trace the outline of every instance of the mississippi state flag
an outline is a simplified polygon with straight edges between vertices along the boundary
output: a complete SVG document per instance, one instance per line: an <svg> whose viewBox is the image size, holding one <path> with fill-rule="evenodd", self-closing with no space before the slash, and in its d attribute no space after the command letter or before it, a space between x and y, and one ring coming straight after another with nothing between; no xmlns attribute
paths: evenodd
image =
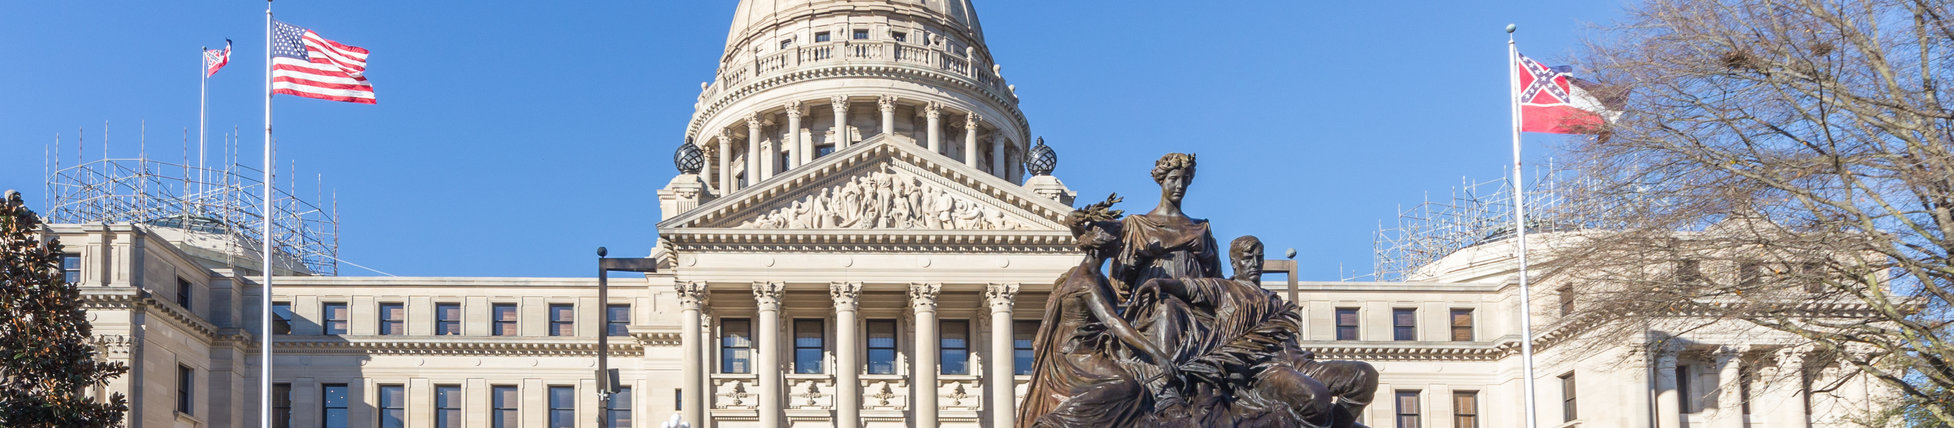
<svg viewBox="0 0 1954 428"><path fill-rule="evenodd" d="M1579 86L1580 81L1572 77L1571 68L1567 66L1548 67L1523 55L1518 55L1518 85L1519 93L1515 94L1520 107L1521 121L1521 132L1565 134L1595 134L1601 131L1602 125L1619 114L1605 107L1600 100Z"/></svg>
<svg viewBox="0 0 1954 428"><path fill-rule="evenodd" d="M231 52L231 41L227 39L226 47L222 51L205 49L203 52L204 58L205 78L213 75L223 67L228 64Z"/></svg>

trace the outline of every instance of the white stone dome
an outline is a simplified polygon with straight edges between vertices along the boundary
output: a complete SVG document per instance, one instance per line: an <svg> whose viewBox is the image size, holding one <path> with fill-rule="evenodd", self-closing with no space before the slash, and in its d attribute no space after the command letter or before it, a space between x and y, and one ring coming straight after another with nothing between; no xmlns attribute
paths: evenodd
<svg viewBox="0 0 1954 428"><path fill-rule="evenodd" d="M726 46L729 51L739 46L753 33L767 31L774 25L795 20L802 16L831 11L839 13L880 9L913 13L926 11L939 24L979 43L983 40L982 28L970 0L741 0L736 8L730 27Z"/></svg>

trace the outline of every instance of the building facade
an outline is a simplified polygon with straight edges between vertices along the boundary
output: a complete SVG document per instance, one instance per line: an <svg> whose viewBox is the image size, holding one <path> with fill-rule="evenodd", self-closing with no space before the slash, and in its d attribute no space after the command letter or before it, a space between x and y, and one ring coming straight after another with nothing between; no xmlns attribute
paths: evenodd
<svg viewBox="0 0 1954 428"><path fill-rule="evenodd" d="M273 291L274 332L261 331L256 257L209 244L226 240L188 233L179 222L53 225L71 253L64 266L84 289L104 358L127 362L134 370L97 392L132 396L131 427L245 427L257 425L260 336L276 335L273 413L281 426L533 427L650 426L676 415L698 427L1010 427L1029 371L1030 342L1053 280L1081 259L1063 222L1074 197L1052 170L992 55L970 0L741 0L715 78L703 86L676 159L680 173L661 190L657 273L612 278L608 298L599 301L595 278L341 277L282 270ZM1521 426L1520 304L1510 239L1473 246L1428 266L1410 282L1269 282L1268 287L1300 296L1307 347L1323 358L1368 361L1381 371L1381 389L1361 420L1373 427ZM1545 426L1644 427L1843 427L1878 403L1879 390L1857 382L1824 389L1810 387L1838 374L1837 364L1808 360L1795 341L1734 326L1599 348L1565 345L1583 333L1557 316L1578 309L1578 294L1550 283L1534 285L1539 415ZM617 370L620 389L606 401L597 389L597 356Z"/></svg>

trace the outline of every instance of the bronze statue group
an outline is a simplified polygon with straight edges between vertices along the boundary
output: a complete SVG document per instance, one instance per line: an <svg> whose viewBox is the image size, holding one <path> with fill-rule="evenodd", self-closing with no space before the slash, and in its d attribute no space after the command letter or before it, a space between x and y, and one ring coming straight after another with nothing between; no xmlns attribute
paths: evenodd
<svg viewBox="0 0 1954 428"><path fill-rule="evenodd" d="M1301 322L1297 306L1260 287L1264 249L1258 238L1243 235L1228 246L1235 276L1223 278L1217 246L1207 221L1187 217L1180 204L1195 173L1195 157L1173 152L1158 160L1151 174L1162 190L1160 204L1150 213L1126 216L1110 207L1121 200L1116 196L1074 211L1066 220L1086 258L1056 281L1033 345L1032 382L1017 419L1018 427L1244 426L1295 427L1357 427L1355 418L1371 400L1377 386L1377 371L1367 363L1351 361L1319 361L1298 346ZM1110 258L1110 270L1101 271Z"/></svg>

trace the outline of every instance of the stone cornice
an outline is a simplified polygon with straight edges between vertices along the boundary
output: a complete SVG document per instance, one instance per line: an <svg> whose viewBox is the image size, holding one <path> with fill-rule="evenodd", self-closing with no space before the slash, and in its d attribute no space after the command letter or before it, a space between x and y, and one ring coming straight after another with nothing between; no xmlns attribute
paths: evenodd
<svg viewBox="0 0 1954 428"><path fill-rule="evenodd" d="M962 231L877 231L871 234L861 230L759 230L737 229L671 229L660 234L673 243L674 250L681 253L699 251L816 253L827 252L923 252L1060 254L1076 252L1071 237L1062 232Z"/></svg>
<svg viewBox="0 0 1954 428"><path fill-rule="evenodd" d="M122 287L83 287L82 292L82 308L89 310L121 309L128 310L141 310L147 313L159 314L198 334L207 341L215 342L233 338L228 336L241 336L247 339L250 335L234 329L220 329L213 324L198 317L174 303L156 299L145 290Z"/></svg>
<svg viewBox="0 0 1954 428"><path fill-rule="evenodd" d="M274 344L283 356L319 354L421 355L514 356L593 356L597 354L596 338L568 338L522 337L504 338L453 336L432 336L428 337L347 335L343 336L279 336ZM610 344L609 351L611 356L642 356L644 344L619 341ZM646 333L655 345L666 340L661 333ZM668 339L676 343L676 337Z"/></svg>

